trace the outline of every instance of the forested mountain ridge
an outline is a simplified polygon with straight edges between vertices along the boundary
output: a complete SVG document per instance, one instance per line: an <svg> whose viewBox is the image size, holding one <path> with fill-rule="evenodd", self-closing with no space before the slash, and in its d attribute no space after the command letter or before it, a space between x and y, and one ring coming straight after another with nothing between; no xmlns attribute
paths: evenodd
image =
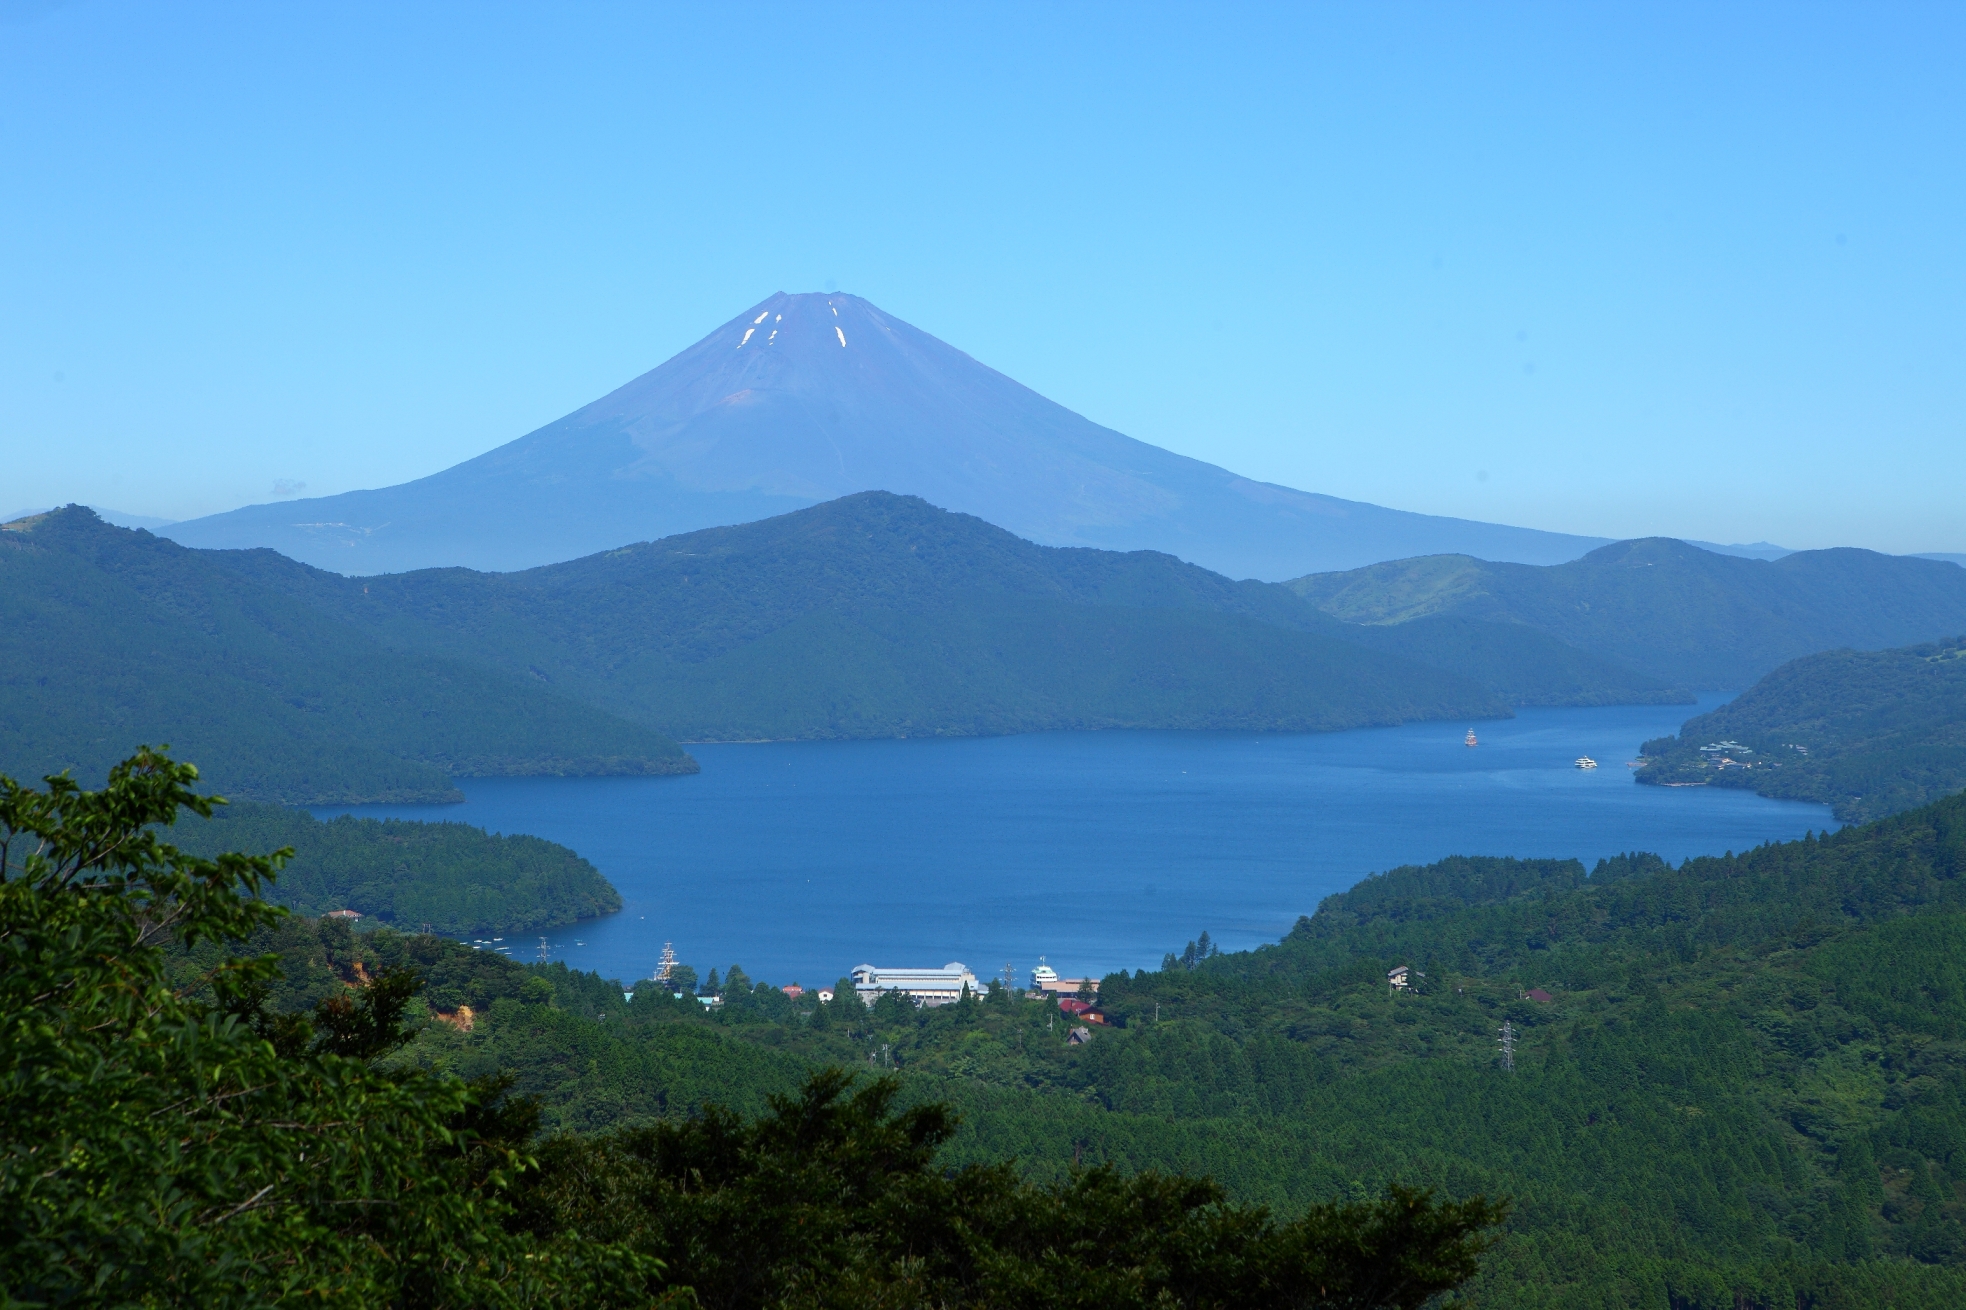
<svg viewBox="0 0 1966 1310"><path fill-rule="evenodd" d="M1292 1208L1400 1178L1517 1199L1509 1235L1472 1291L1479 1305L1518 1307L1951 1306L1966 1294L1966 990L1966 796L1861 827L1672 867L1646 854L1604 861L1588 875L1576 861L1463 858L1388 872L1328 900L1274 946L1105 978L1098 998L1109 1023L1073 1046L1055 1008L1002 993L941 1010L793 1000L734 971L714 1014L644 984L620 987L560 968L481 962L473 1031L433 1026L408 1053L433 1069L509 1070L559 1125L587 1130L685 1113L711 1099L752 1106L814 1064L852 1059L901 1070L914 1096L952 1100L966 1112L952 1159L1016 1158L1034 1178L1064 1176L1075 1160L1207 1170L1240 1197ZM1515 1036L1514 1071L1503 1069L1496 1037L1505 1020ZM551 999L520 996L530 976L551 983ZM1406 990L1387 985L1392 965L1414 969Z"/></svg>
<svg viewBox="0 0 1966 1310"><path fill-rule="evenodd" d="M0 772L26 779L72 767L84 781L99 777L137 741L169 742L187 756L211 763L209 783L230 796L288 803L456 800L453 776L537 773L668 773L694 770L695 763L661 732L463 661L390 648L346 622L223 566L222 556L102 523L87 509L69 507L0 530ZM282 568L306 571L265 551Z"/></svg>
<svg viewBox="0 0 1966 1310"><path fill-rule="evenodd" d="M1966 571L1944 562L1845 549L1798 552L1772 561L1721 555L1674 540L1656 537L1607 545L1568 563L1545 566L1491 563L1465 556L1428 556L1296 579L1287 586L1328 614L1352 622L1399 626L1420 618L1445 615L1523 624L1674 686L1704 689L1742 688L1790 659L1834 648L1880 649L1931 640L1966 629Z"/></svg>
<svg viewBox="0 0 1966 1310"><path fill-rule="evenodd" d="M1388 637L1331 620L1275 584L1235 582L1162 554L1038 546L969 516L941 511L916 498L868 492L754 524L692 533L516 574L437 570L350 582L261 555L228 557L399 647L473 661L545 684L692 739L998 732L1071 727L1227 727L1281 730L1327 729L1421 718L1506 714L1511 693L1533 702L1677 699L1664 685L1515 625L1484 625L1478 641L1418 631Z"/></svg>
<svg viewBox="0 0 1966 1310"><path fill-rule="evenodd" d="M1663 785L1710 785L1748 788L1767 796L1830 803L1841 820L1863 821L1922 804L1966 787L1966 637L1886 651L1827 651L1785 664L1724 706L1688 721L1678 735L1645 743L1641 751L1648 764L1636 774L1639 782Z"/></svg>

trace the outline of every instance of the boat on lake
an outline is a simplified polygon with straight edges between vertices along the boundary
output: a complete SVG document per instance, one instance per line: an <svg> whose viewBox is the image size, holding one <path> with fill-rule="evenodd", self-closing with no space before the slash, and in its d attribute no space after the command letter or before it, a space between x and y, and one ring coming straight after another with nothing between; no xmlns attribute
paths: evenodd
<svg viewBox="0 0 1966 1310"><path fill-rule="evenodd" d="M1478 745L1478 741L1474 731L1471 728L1467 733L1464 739L1464 745L1468 747L1474 747Z"/></svg>
<svg viewBox="0 0 1966 1310"><path fill-rule="evenodd" d="M1595 770L1598 766L1597 762L1592 758L1588 756L1582 756L1575 760L1574 767L1580 770Z"/></svg>

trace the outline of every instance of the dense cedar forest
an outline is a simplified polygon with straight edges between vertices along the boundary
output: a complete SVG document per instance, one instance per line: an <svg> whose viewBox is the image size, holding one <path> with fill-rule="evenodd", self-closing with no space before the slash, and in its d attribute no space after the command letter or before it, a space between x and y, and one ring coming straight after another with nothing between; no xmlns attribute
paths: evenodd
<svg viewBox="0 0 1966 1310"><path fill-rule="evenodd" d="M277 861L234 854L198 860L158 840L178 810L207 814L191 768L142 751L91 794L60 778L41 792L0 779L0 1302L9 1306L706 1307L752 1310L883 1306L1060 1307L1417 1307L1474 1275L1507 1204L1393 1186L1376 1197L1297 1207L1288 1217L1234 1202L1203 1177L1091 1167L1049 1182L1024 1179L1012 1164L963 1164L945 1154L959 1117L948 1105L903 1097L899 1080L824 1068L804 1075L749 1117L707 1103L695 1114L592 1135L540 1134L539 1104L512 1093L509 1075L458 1078L401 1055L421 1016L445 1001L459 1030L474 1026L463 996L544 1015L559 1011L554 983L434 937L377 938L370 970L344 927L305 926L259 896ZM241 955L242 943L300 945L306 950ZM516 978L516 998L489 995Z"/></svg>
<svg viewBox="0 0 1966 1310"><path fill-rule="evenodd" d="M286 848L294 851L269 895L301 915L315 917L337 910L353 910L391 927L450 935L517 932L564 925L620 910L621 897L592 864L565 846L529 835L494 835L466 824L338 817L322 822L303 810L246 802L219 807L210 819L188 818L175 825L170 840L186 853L209 858L228 851L270 852Z"/></svg>
<svg viewBox="0 0 1966 1310"><path fill-rule="evenodd" d="M1670 539L1643 539L1604 546L1566 564L1543 566L1488 562L1461 555L1438 555L1382 563L1346 572L1309 575L1285 585L1327 614L1354 623L1401 627L1416 619L1445 616L1523 625L1672 686L1700 689L1742 689L1792 659L1839 647L1874 650L1933 640L1966 630L1966 570L1947 562L1844 549L1799 552L1771 562L1725 556Z"/></svg>
<svg viewBox="0 0 1966 1310"><path fill-rule="evenodd" d="M899 1000L791 998L736 965L695 962L721 1000L713 1009L658 986L515 962L452 942L287 919L258 929L246 948L283 961L268 1007L297 1014L331 1000L362 975L409 967L426 980L412 1015L439 1013L395 1058L403 1067L468 1079L499 1076L536 1101L548 1132L606 1135L689 1119L714 1103L755 1116L829 1065L899 1078L898 1105L949 1104L961 1117L938 1158L951 1166L1011 1161L1030 1183L1065 1187L1086 1166L1208 1174L1234 1199L1292 1217L1320 1204L1380 1196L1390 1184L1433 1187L1444 1197L1509 1197L1514 1212L1469 1292L1482 1306L1951 1306L1966 1296L1966 796L1866 826L1674 867L1641 852L1598 864L1469 857L1387 872L1327 900L1275 946L1229 955L1193 943L1154 970L1103 979L1097 1025L998 986L959 1005L923 1011ZM208 944L173 966L190 980L220 958ZM1497 1035L1509 1024L1515 1068L1503 1069ZM1413 970L1403 991L1386 981L1397 965Z"/></svg>
<svg viewBox="0 0 1966 1310"><path fill-rule="evenodd" d="M208 762L207 782L230 797L293 804L458 800L452 777L506 774L667 773L693 771L696 763L661 732L461 661L392 650L359 629L223 567L226 555L256 557L267 570L307 570L268 552L196 552L142 532L112 528L81 507L69 507L0 530L0 773L35 778L72 767L79 779L99 781L134 741L170 742L182 756Z"/></svg>
<svg viewBox="0 0 1966 1310"><path fill-rule="evenodd" d="M1928 802L1966 787L1966 638L1885 651L1827 651L1785 664L1728 704L1688 721L1677 736L1647 742L1642 749L1648 764L1636 775L1643 784L1739 786L1773 797L1831 804L1839 820L1866 821Z"/></svg>

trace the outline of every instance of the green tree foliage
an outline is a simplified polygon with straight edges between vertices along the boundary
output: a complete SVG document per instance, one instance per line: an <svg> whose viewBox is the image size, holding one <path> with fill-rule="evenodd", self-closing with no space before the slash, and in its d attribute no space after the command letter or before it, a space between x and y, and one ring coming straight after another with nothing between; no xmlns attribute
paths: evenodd
<svg viewBox="0 0 1966 1310"><path fill-rule="evenodd" d="M771 1097L769 1112L753 1124L715 1108L693 1119L593 1138L557 1137L541 1150L541 1179L529 1190L525 1220L541 1237L573 1231L661 1258L673 1285L690 1287L702 1305L727 1310L769 1307L970 1306L1125 1310L1129 1307L1414 1307L1469 1280L1503 1208L1478 1198L1452 1204L1396 1186L1379 1202L1314 1207L1290 1223L1226 1202L1220 1188L1206 1180L1094 1168L1053 1186L1026 1184L1007 1165L937 1168L938 1151L954 1133L954 1120L941 1105L898 1106L899 1083L887 1077L852 1090L850 1076L836 1070L814 1074L793 1095Z"/></svg>
<svg viewBox="0 0 1966 1310"><path fill-rule="evenodd" d="M1966 787L1966 637L1947 641L1885 651L1831 650L1788 663L1721 708L1688 721L1677 736L1646 742L1643 751L1648 763L1636 776L1643 783L1744 787L1772 797L1829 803L1840 820L1862 822L1923 804Z"/></svg>
<svg viewBox="0 0 1966 1310"><path fill-rule="evenodd" d="M515 677L463 661L401 651L295 595L331 577L268 552L196 552L157 537L104 524L85 508L74 506L0 529L0 771L36 777L70 768L83 780L100 780L131 740L171 740L183 754L216 762L211 781L236 797L295 804L455 800L454 776L692 772L696 764L663 734L556 694L520 669Z"/></svg>
<svg viewBox="0 0 1966 1310"><path fill-rule="evenodd" d="M219 1305L523 1305L564 1297L604 1299L647 1276L642 1260L601 1246L557 1244L507 1232L503 1224L533 1118L489 1085L381 1066L403 1037L398 1023L416 985L410 973L386 972L358 993L336 992L306 1017L269 1009L270 961L227 957L205 976L203 1002L170 985L165 942L185 951L271 929L282 912L254 895L273 875L278 857L189 858L157 837L182 808L208 815L212 803L190 790L196 771L146 750L112 770L106 790L85 793L61 777L39 792L0 777L0 1233L0 1299L12 1304Z"/></svg>
<svg viewBox="0 0 1966 1310"><path fill-rule="evenodd" d="M466 824L338 817L322 822L303 810L244 802L216 809L211 819L182 821L174 834L179 850L211 857L225 851L289 849L293 852L268 896L302 915L318 916L337 909L352 909L386 924L446 934L511 933L564 925L620 910L620 896L592 864L562 845L527 835L495 835Z"/></svg>
<svg viewBox="0 0 1966 1310"><path fill-rule="evenodd" d="M1966 571L1948 563L1849 549L1806 551L1768 562L1721 555L1675 540L1656 538L1614 543L1561 566L1490 563L1459 555L1427 556L1302 578L1286 585L1327 614L1355 623L1401 627L1432 616L1526 626L1575 648L1669 685L1699 689L1746 687L1791 659L1841 647L1873 650L1932 640L1966 630ZM1448 637L1440 633L1420 639L1419 649Z"/></svg>

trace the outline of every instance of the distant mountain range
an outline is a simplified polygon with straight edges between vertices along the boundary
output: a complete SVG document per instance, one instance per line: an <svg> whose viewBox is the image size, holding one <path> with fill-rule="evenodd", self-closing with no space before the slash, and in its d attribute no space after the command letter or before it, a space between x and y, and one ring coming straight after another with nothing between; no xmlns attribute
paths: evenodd
<svg viewBox="0 0 1966 1310"><path fill-rule="evenodd" d="M867 492L756 523L700 531L515 574L438 570L354 580L296 567L269 552L208 554L252 589L270 588L404 652L465 663L593 705L690 741L986 734L1077 728L1324 730L1425 719L1507 716L1508 702L1473 675L1346 641L1347 630L1272 583L1234 582L1163 554L1040 547L973 517L936 509L917 498Z"/></svg>
<svg viewBox="0 0 1966 1310"><path fill-rule="evenodd" d="M1551 564L1576 557L1606 540L1403 512L1251 480L1100 427L855 296L780 293L752 307L662 365L552 424L440 473L395 487L260 505L171 525L166 535L197 547L264 547L351 576L449 565L500 571L532 567L697 529L752 521L860 491L885 490L979 517L1039 544L1161 550L1226 575L1270 580L1424 554L1456 551L1498 560Z"/></svg>
<svg viewBox="0 0 1966 1310"><path fill-rule="evenodd" d="M1459 555L1437 555L1300 578L1287 585L1328 615L1350 622L1393 627L1452 618L1520 624L1674 686L1702 689L1743 689L1788 660L1838 647L1877 650L1966 632L1966 570L1938 561L1851 549L1793 552L1773 561L1728 557L1670 539L1644 539L1605 546L1577 560L1546 567L1490 562Z"/></svg>
<svg viewBox="0 0 1966 1310"><path fill-rule="evenodd" d="M1513 705L1688 702L1688 687L1742 685L1796 654L1842 645L1879 647L1966 629L1966 574L1949 565L1852 551L1808 552L1769 562L1720 556L1673 541L1622 542L1561 566L1535 567L1440 556L1278 584L1231 580L1162 553L1046 547L916 498L869 491L751 524L708 529L510 574L448 569L353 579L266 551L201 551L107 524L78 506L10 525L0 536L0 771L27 778L66 766L92 777L138 742L170 742L231 795L297 803L454 797L449 778L489 773L664 773L694 768L674 740L853 738L1100 728L1327 730L1411 721L1508 716Z"/></svg>

